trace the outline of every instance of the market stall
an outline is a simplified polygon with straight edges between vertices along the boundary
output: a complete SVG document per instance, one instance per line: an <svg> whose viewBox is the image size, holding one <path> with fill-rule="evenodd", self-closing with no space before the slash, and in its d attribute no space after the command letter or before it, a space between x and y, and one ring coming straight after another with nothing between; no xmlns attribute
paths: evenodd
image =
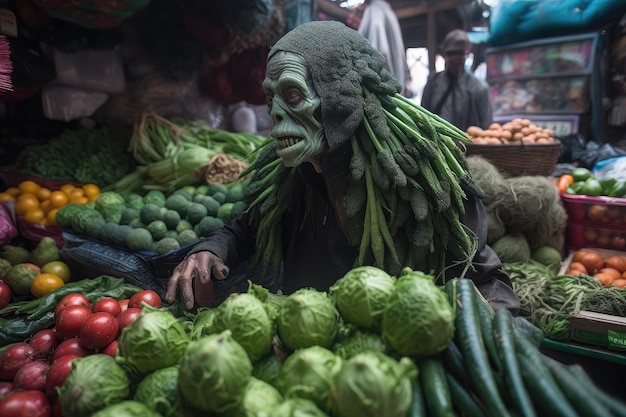
<svg viewBox="0 0 626 417"><path fill-rule="evenodd" d="M32 1L0 3L0 21L13 22L12 31L0 23L0 46L11 52L12 69L0 66L0 101L3 105L0 180L0 415L54 417L158 416L317 416L321 417L458 415L491 417L559 415L575 417L624 415L626 400L618 382L626 366L626 243L626 179L580 167L557 173L563 135L568 134L516 108L487 130L460 131L397 93L381 119L370 113L351 150L363 156L361 170L355 162L349 175L363 179L346 199L351 218L361 215L367 220L358 245L359 264L324 291L307 287L285 294L267 272L247 263L233 267L227 279L214 282L211 304L185 306L182 299L166 302L168 279L193 246L245 212L283 214L279 193L290 194L288 173L275 153L267 152L270 127L262 86L268 49L302 17L293 2L286 8L278 1L205 2L131 1L93 5ZM522 304L518 312L491 303L470 279L438 275L414 266L441 263L444 254L409 255L411 250L441 245L461 252L465 247L446 243L450 234L470 239L457 211L471 192L481 196L488 221L487 242L497 254ZM575 75L589 82L598 34L571 41L588 52ZM40 77L28 76L21 54L26 44L38 46L31 60ZM273 245L275 222L259 225L263 241ZM429 235L403 233L430 224ZM377 124L382 118L391 134L385 138ZM415 188L406 194L402 180ZM589 98L585 110L598 104ZM425 177L410 182L418 171Z"/></svg>

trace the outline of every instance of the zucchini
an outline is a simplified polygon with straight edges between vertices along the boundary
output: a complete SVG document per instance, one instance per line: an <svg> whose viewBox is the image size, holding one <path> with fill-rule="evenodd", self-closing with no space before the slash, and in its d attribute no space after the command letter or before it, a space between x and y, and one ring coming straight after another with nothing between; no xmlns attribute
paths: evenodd
<svg viewBox="0 0 626 417"><path fill-rule="evenodd" d="M470 279L463 278L457 280L458 303L455 321L456 332L455 337L465 360L472 385L480 401L484 404L489 417L510 417L510 414L499 392L493 372L491 368L481 333L476 291L474 284Z"/></svg>
<svg viewBox="0 0 626 417"><path fill-rule="evenodd" d="M428 415L426 410L426 406L422 388L419 378L412 379L412 397L411 406L408 417L427 417Z"/></svg>
<svg viewBox="0 0 626 417"><path fill-rule="evenodd" d="M422 386L425 402L427 407L428 415L432 417L453 417L454 415L452 402L444 368L442 362L437 358L431 356L423 359L418 363L419 373L419 381Z"/></svg>
<svg viewBox="0 0 626 417"><path fill-rule="evenodd" d="M446 373L446 378L454 408L460 413L466 417L486 417L485 411L468 390L450 373Z"/></svg>
<svg viewBox="0 0 626 417"><path fill-rule="evenodd" d="M546 377L546 373L525 356L523 355L517 355L525 385L533 400L535 406L540 415L544 415L552 417L592 417L587 415L583 415L579 416L554 380Z"/></svg>
<svg viewBox="0 0 626 417"><path fill-rule="evenodd" d="M522 417L536 417L537 414L533 406L532 401L524 384L516 354L512 321L513 320L511 312L505 308L498 308L495 312L493 330L493 339L502 363L502 369L504 376L504 380L512 401Z"/></svg>

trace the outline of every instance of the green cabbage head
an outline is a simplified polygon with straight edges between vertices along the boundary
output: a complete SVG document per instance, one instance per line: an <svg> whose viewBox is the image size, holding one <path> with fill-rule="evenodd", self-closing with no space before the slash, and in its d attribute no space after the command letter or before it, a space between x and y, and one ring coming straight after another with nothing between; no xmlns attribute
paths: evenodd
<svg viewBox="0 0 626 417"><path fill-rule="evenodd" d="M279 391L287 398L303 398L311 400L322 410L327 412L331 410L332 400L330 394L335 376L342 366L342 359L329 350L320 346L313 346L297 350L287 357L282 367L278 380Z"/></svg>
<svg viewBox="0 0 626 417"><path fill-rule="evenodd" d="M282 343L288 348L292 350L318 345L329 349L334 342L339 326L339 314L330 297L325 293L312 288L302 288L288 296L284 300L276 321L278 335Z"/></svg>
<svg viewBox="0 0 626 417"><path fill-rule="evenodd" d="M335 345L333 349L336 355L341 357L344 359L348 359L357 354L370 350L374 350L382 352L386 352L387 348L379 333L376 333L368 331L361 331L357 330Z"/></svg>
<svg viewBox="0 0 626 417"><path fill-rule="evenodd" d="M138 401L132 400L126 400L124 401L110 405L103 409L91 415L90 417L161 417L161 415L151 409L146 405Z"/></svg>
<svg viewBox="0 0 626 417"><path fill-rule="evenodd" d="M146 405L152 410L157 412L163 417L176 417L182 413L180 396L178 389L178 378L179 370L177 365L157 370L145 376L139 383L135 391L134 400L138 401Z"/></svg>
<svg viewBox="0 0 626 417"><path fill-rule="evenodd" d="M63 385L57 389L62 410L65 417L80 417L89 416L95 412L108 406L127 399L130 391L129 385L130 381L126 372L122 366L118 364L114 358L105 354L92 354L72 361L72 368Z"/></svg>
<svg viewBox="0 0 626 417"><path fill-rule="evenodd" d="M312 401L302 398L287 398L280 404L269 412L262 412L258 414L258 417L328 417L328 415L317 407Z"/></svg>
<svg viewBox="0 0 626 417"><path fill-rule="evenodd" d="M218 333L228 329L232 332L232 337L245 349L253 363L271 350L274 331L274 324L268 315L263 303L258 298L251 294L247 293L238 293L230 296L223 301L217 309L213 323L214 331Z"/></svg>
<svg viewBox="0 0 626 417"><path fill-rule="evenodd" d="M252 375L257 378L262 380L270 384L275 387L277 387L277 383L283 363L273 350L253 364L253 368Z"/></svg>
<svg viewBox="0 0 626 417"><path fill-rule="evenodd" d="M256 378L252 377L247 384L242 402L238 408L232 412L227 413L229 417L257 417L260 412L269 412L283 401L283 397L277 389L266 382Z"/></svg>
<svg viewBox="0 0 626 417"><path fill-rule="evenodd" d="M182 324L172 313L166 310L144 308L139 316L126 327L122 331L118 339L118 347L116 358L120 364L124 365L139 375L144 375L162 368L177 365L190 340L189 336Z"/></svg>
<svg viewBox="0 0 626 417"><path fill-rule="evenodd" d="M197 312L193 319L192 327L190 331L190 336L191 340L197 340L204 336L211 334L216 333L214 326L215 318L217 310L216 308L200 308Z"/></svg>
<svg viewBox="0 0 626 417"><path fill-rule="evenodd" d="M183 401L200 410L217 413L222 413L235 409L242 403L246 387L251 377L252 369L252 364L246 351L232 336L230 329L223 332L206 336L189 344L181 359L179 373L179 388Z"/></svg>
<svg viewBox="0 0 626 417"><path fill-rule="evenodd" d="M383 353L375 351L369 351L356 355L345 362L335 379L335 387L333 391L334 410L338 417L405 417L410 409L412 398L412 380L417 377L417 368L409 358L403 357L399 361Z"/></svg>
<svg viewBox="0 0 626 417"><path fill-rule="evenodd" d="M379 329L382 316L387 300L393 289L396 279L383 270L373 266L363 266L352 269L330 287L329 294L334 301L341 316L346 322L351 323L363 329Z"/></svg>
<svg viewBox="0 0 626 417"><path fill-rule="evenodd" d="M384 312L381 327L381 333L384 342L401 355L415 357L424 357L438 353L446 349L454 333L454 313L445 293L434 282L434 276L404 268L402 274L397 280Z"/></svg>

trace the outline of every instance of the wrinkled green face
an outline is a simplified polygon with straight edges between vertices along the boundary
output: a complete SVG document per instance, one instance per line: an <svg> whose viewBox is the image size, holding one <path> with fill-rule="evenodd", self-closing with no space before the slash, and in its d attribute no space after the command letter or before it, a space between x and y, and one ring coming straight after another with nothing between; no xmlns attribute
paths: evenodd
<svg viewBox="0 0 626 417"><path fill-rule="evenodd" d="M303 58L299 55L289 52L281 51L272 56L267 65L266 76L262 85L267 97L269 113L273 121L271 136L277 140L277 154L287 167L294 167L306 162L314 162L317 156L324 152L326 144L321 123L315 116L321 105L321 101L314 88Z"/></svg>

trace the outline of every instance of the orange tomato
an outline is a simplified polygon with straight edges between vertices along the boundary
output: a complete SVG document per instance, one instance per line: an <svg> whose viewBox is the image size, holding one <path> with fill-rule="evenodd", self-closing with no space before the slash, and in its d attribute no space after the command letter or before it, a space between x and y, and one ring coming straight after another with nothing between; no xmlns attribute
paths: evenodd
<svg viewBox="0 0 626 417"><path fill-rule="evenodd" d="M22 192L16 187L10 187L3 191L15 197L16 197Z"/></svg>
<svg viewBox="0 0 626 417"><path fill-rule="evenodd" d="M24 180L18 184L18 188L20 192L20 193L25 194L25 193L32 194L36 195L37 191L42 187L39 184L34 181L30 180Z"/></svg>
<svg viewBox="0 0 626 417"><path fill-rule="evenodd" d="M617 255L613 255L608 257L605 259L605 266L610 268L614 268L622 273L626 272L626 257Z"/></svg>
<svg viewBox="0 0 626 417"><path fill-rule="evenodd" d="M82 188L83 188L85 196L91 201L95 200L100 194L101 192L100 188L98 185L91 183L87 183L89 184L84 184Z"/></svg>
<svg viewBox="0 0 626 417"><path fill-rule="evenodd" d="M593 275L597 273L600 269L604 267L604 258L597 252L590 250L581 250L574 253L573 261L582 263L585 267L589 274Z"/></svg>
<svg viewBox="0 0 626 417"><path fill-rule="evenodd" d="M569 275L576 276L582 274L588 275L587 273L580 270L571 269L568 273Z"/></svg>
<svg viewBox="0 0 626 417"><path fill-rule="evenodd" d="M62 278L54 274L42 272L35 277L30 286L30 290L33 295L38 298L42 297L59 288L63 286L64 282Z"/></svg>
<svg viewBox="0 0 626 417"><path fill-rule="evenodd" d="M0 192L0 201L15 201L15 196L14 196L9 193L5 191L6 192Z"/></svg>
<svg viewBox="0 0 626 417"><path fill-rule="evenodd" d="M46 216L47 224L52 225L57 225L56 218L56 214L59 209L60 208L54 208L49 211L48 212Z"/></svg>
<svg viewBox="0 0 626 417"><path fill-rule="evenodd" d="M604 286L608 286L614 279L612 275L598 272L592 276L597 280Z"/></svg>
<svg viewBox="0 0 626 417"><path fill-rule="evenodd" d="M622 273L619 271L613 268L609 268L605 267L606 268L601 268L598 273L601 273L609 275L613 277L612 280L619 279L621 278Z"/></svg>
<svg viewBox="0 0 626 417"><path fill-rule="evenodd" d="M27 211L32 210L39 207L39 201L35 195L29 193L25 193L19 195L16 200L15 210L18 215L24 215Z"/></svg>
<svg viewBox="0 0 626 417"><path fill-rule="evenodd" d="M72 198L80 197L83 197L85 194L83 189L81 188L74 188L69 192L68 197L71 201Z"/></svg>
<svg viewBox="0 0 626 417"><path fill-rule="evenodd" d="M574 178L572 175L568 174L564 174L559 177L558 181L557 186L560 192L564 193L570 185L574 182Z"/></svg>
<svg viewBox="0 0 626 417"><path fill-rule="evenodd" d="M626 288L626 278L620 278L612 281L610 285L617 288Z"/></svg>
<svg viewBox="0 0 626 417"><path fill-rule="evenodd" d="M43 213L48 213L51 207L50 206L50 200L45 200L40 202L40 206L39 207L45 212Z"/></svg>
<svg viewBox="0 0 626 417"><path fill-rule="evenodd" d="M72 184L68 183L64 184L58 189L67 195L68 196L75 187L76 189L76 186Z"/></svg>
<svg viewBox="0 0 626 417"><path fill-rule="evenodd" d="M67 194L60 190L55 190L57 191L52 191L49 199L50 203L51 208L59 208L67 204L68 202L68 198Z"/></svg>
<svg viewBox="0 0 626 417"><path fill-rule="evenodd" d="M77 196L71 196L68 201L68 203L85 204L90 201L89 200L86 196L79 195Z"/></svg>
<svg viewBox="0 0 626 417"><path fill-rule="evenodd" d="M570 275L572 270L580 271L580 273L588 274L588 272L585 266L580 262L572 262L570 265L569 269L570 271Z"/></svg>
<svg viewBox="0 0 626 417"><path fill-rule="evenodd" d="M46 216L44 212L41 208L36 208L29 210L24 213L23 216L26 221L33 223L42 223L42 220L44 220Z"/></svg>
<svg viewBox="0 0 626 417"><path fill-rule="evenodd" d="M35 194L40 201L44 201L50 198L51 190L48 188L44 187L40 187Z"/></svg>

